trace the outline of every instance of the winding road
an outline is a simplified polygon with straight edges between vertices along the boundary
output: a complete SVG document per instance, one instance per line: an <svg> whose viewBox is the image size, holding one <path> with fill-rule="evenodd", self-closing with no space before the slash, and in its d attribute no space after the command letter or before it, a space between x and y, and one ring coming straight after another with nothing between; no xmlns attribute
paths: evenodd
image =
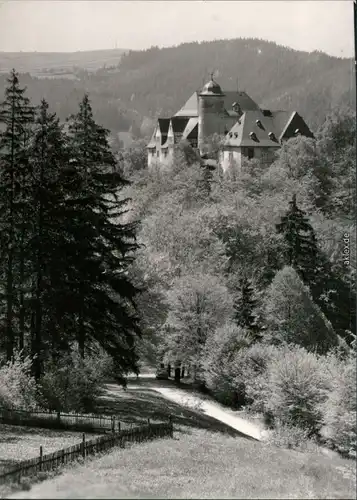
<svg viewBox="0 0 357 500"><path fill-rule="evenodd" d="M197 392L188 392L183 386L182 388L172 385L171 386L165 381L156 380L155 374L139 374L140 386L135 384L136 377L129 377L128 387L133 389L145 386L159 393L165 398L181 405L203 413L223 423L240 432L257 440L261 440L266 432L264 426L261 422L253 423L246 420L236 415L237 413L204 396Z"/></svg>

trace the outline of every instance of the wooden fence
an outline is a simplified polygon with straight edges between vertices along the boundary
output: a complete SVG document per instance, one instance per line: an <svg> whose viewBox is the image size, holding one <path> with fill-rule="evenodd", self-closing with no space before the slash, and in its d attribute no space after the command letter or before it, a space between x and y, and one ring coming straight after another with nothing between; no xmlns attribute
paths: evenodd
<svg viewBox="0 0 357 500"><path fill-rule="evenodd" d="M84 459L89 455L93 455L97 453L103 452L115 446L125 447L125 442L141 442L156 438L173 437L173 426L171 416L168 423L152 423L148 420L148 424L128 429L122 430L98 437L87 441L84 434L81 442L73 446L44 455L42 446L40 446L40 452L39 456L22 462L9 468L0 475L0 484L19 482L23 477L35 475L39 472L44 472L49 471L66 464L81 457Z"/></svg>
<svg viewBox="0 0 357 500"><path fill-rule="evenodd" d="M5 424L29 426L63 430L63 429L83 431L97 433L103 433L117 430L117 425L115 416L107 416L91 414L69 414L60 412L40 411L30 411L12 408L0 407L0 422ZM122 421L122 428L129 425Z"/></svg>

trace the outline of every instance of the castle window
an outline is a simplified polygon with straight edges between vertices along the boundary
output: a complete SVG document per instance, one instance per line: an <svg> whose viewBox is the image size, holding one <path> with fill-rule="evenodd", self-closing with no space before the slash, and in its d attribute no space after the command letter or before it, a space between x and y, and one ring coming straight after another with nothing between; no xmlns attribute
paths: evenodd
<svg viewBox="0 0 357 500"><path fill-rule="evenodd" d="M248 146L247 151L247 155L248 159L250 159L254 158L254 148L249 148Z"/></svg>
<svg viewBox="0 0 357 500"><path fill-rule="evenodd" d="M263 163L269 163L270 159L270 154L269 150L262 149L261 154L261 159Z"/></svg>
<svg viewBox="0 0 357 500"><path fill-rule="evenodd" d="M158 158L160 154L160 152L158 149L156 154Z"/></svg>
<svg viewBox="0 0 357 500"><path fill-rule="evenodd" d="M166 158L168 154L168 150L166 149L164 149L163 152L165 158Z"/></svg>

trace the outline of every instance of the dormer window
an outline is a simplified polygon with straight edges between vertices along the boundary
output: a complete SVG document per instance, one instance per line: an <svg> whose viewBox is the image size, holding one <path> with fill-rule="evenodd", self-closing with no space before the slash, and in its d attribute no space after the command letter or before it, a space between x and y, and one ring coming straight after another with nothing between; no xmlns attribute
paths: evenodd
<svg viewBox="0 0 357 500"><path fill-rule="evenodd" d="M257 126L262 129L263 127L262 123L258 118L256 121Z"/></svg>
<svg viewBox="0 0 357 500"><path fill-rule="evenodd" d="M243 115L242 110L239 104L240 103L235 102L232 104L232 108L235 113L237 113L238 117L238 118Z"/></svg>
<svg viewBox="0 0 357 500"><path fill-rule="evenodd" d="M297 128L294 133L295 135L299 135L301 132L299 128Z"/></svg>
<svg viewBox="0 0 357 500"><path fill-rule="evenodd" d="M235 139L236 138L238 138L238 134L236 131L234 134Z"/></svg>
<svg viewBox="0 0 357 500"><path fill-rule="evenodd" d="M255 133L254 132L250 132L249 134L250 138L254 141L257 141L257 137Z"/></svg>
<svg viewBox="0 0 357 500"><path fill-rule="evenodd" d="M274 133L273 132L269 132L268 134L269 138L273 141L276 141L276 138Z"/></svg>

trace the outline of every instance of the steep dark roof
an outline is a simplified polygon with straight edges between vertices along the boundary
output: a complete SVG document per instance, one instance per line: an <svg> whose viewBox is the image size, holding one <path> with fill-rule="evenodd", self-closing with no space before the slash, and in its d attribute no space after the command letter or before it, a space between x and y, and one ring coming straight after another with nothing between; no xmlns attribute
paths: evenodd
<svg viewBox="0 0 357 500"><path fill-rule="evenodd" d="M277 121L272 111L271 116L265 116L261 110L256 111L246 111L241 118L232 128L227 135L224 144L225 146L238 147L276 147L280 145L279 138L282 132L282 126L287 123L291 113L285 112L285 120L284 122L282 114ZM273 134L273 136L269 136L269 132ZM229 137L231 133L233 137Z"/></svg>
<svg viewBox="0 0 357 500"><path fill-rule="evenodd" d="M284 128L281 133L281 139L287 139L292 137L296 135L294 131L299 130L299 133L307 137L313 138L314 136L305 122L301 116L295 111L290 117Z"/></svg>
<svg viewBox="0 0 357 500"><path fill-rule="evenodd" d="M252 98L242 91L225 91L224 98L224 106L229 116L237 116L237 113L233 111L232 106L234 102L238 103L242 110L243 111L260 109L259 108L258 104L254 102ZM198 116L198 92L194 92L186 102L182 108L174 115L178 116L193 117Z"/></svg>
<svg viewBox="0 0 357 500"><path fill-rule="evenodd" d="M234 116L238 114L232 110L233 103L236 102L240 107L243 111L254 110L258 110L259 108L258 104L244 91L225 91L224 105L230 116Z"/></svg>
<svg viewBox="0 0 357 500"><path fill-rule="evenodd" d="M167 135L169 127L170 122L170 118L158 118L158 121L160 129L161 134L165 134Z"/></svg>
<svg viewBox="0 0 357 500"><path fill-rule="evenodd" d="M183 133L183 138L192 139L194 139L198 137L198 117L194 117L189 119L187 124Z"/></svg>
<svg viewBox="0 0 357 500"><path fill-rule="evenodd" d="M158 118L158 123L161 134L161 145L162 145L166 142L170 123L170 118Z"/></svg>
<svg viewBox="0 0 357 500"><path fill-rule="evenodd" d="M189 121L187 117L183 117L175 116L171 118L171 121L174 134L182 134L184 131L188 122Z"/></svg>

